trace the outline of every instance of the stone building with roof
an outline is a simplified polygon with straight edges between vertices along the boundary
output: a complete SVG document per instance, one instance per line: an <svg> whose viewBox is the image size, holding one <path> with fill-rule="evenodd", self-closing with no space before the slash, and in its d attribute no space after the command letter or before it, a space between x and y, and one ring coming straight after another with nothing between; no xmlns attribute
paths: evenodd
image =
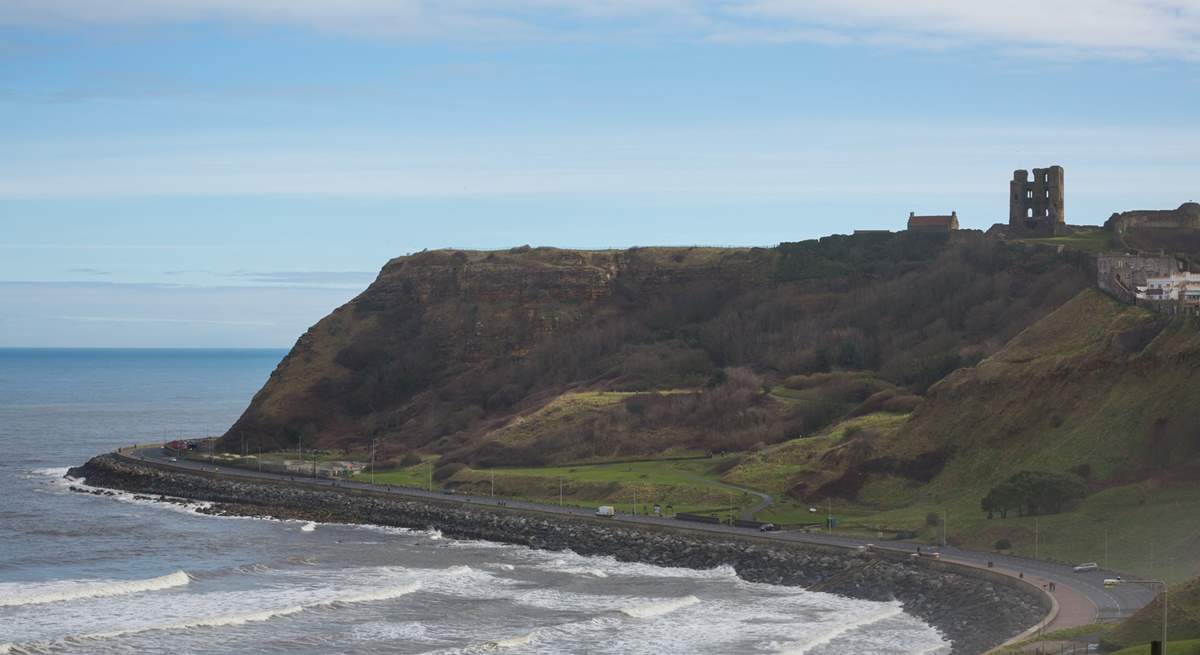
<svg viewBox="0 0 1200 655"><path fill-rule="evenodd" d="M915 212L910 212L907 225L908 231L923 232L948 232L958 230L959 226L956 211L952 211L951 215L916 215Z"/></svg>

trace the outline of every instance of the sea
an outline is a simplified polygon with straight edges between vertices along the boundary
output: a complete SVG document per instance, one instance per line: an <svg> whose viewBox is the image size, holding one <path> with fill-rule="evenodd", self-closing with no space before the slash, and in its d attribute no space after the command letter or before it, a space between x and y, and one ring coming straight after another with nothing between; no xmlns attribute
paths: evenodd
<svg viewBox="0 0 1200 655"><path fill-rule="evenodd" d="M84 350L0 349L0 653L516 653L655 653L933 654L950 652L943 635L893 602L871 602L740 580L729 566L703 570L661 567L477 541L453 540L434 531L208 516L194 512L196 507L140 500L127 493L100 496L71 492L66 469L122 445L222 433L238 416L285 352L280 350Z"/></svg>

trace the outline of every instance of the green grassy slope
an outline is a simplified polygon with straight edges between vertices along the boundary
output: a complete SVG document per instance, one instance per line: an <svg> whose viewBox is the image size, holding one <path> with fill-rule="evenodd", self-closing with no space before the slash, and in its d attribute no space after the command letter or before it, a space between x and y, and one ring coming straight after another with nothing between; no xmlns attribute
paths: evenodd
<svg viewBox="0 0 1200 655"><path fill-rule="evenodd" d="M870 533L879 528L916 531L930 540L941 537L941 526L925 524L928 513L948 516L949 539L976 548L991 548L999 539L1008 539L1016 552L1066 560L1105 560L1113 567L1178 580L1197 575L1200 556L1200 437L1196 429L1200 397L1200 331L1194 319L1167 321L1137 308L1124 306L1090 289L1038 322L975 367L958 370L931 388L926 401L909 416L871 415L846 422L819 437L799 440L748 459L725 477L750 487L794 494L793 505L823 504L831 479L840 481L832 488L853 491L833 496L844 525ZM987 520L978 503L991 487L1022 469L1077 474L1088 477L1091 495L1069 511L1055 515ZM900 474L904 466L881 466L881 462L911 462L923 457L944 459L945 465L928 483ZM848 440L846 431L865 422L876 427Z"/></svg>
<svg viewBox="0 0 1200 655"><path fill-rule="evenodd" d="M1200 579L1194 579L1171 588L1168 600L1168 640L1195 640L1192 645L1200 648ZM1105 644L1120 646L1133 646L1161 638L1162 620L1162 595L1118 626L1105 637ZM1190 653L1194 651L1184 649L1179 652Z"/></svg>

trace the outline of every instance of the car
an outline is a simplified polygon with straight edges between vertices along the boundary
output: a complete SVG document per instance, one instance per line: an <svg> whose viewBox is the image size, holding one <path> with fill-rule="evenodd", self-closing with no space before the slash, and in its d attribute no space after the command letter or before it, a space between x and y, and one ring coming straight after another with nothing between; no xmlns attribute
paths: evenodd
<svg viewBox="0 0 1200 655"><path fill-rule="evenodd" d="M1113 578L1106 578L1103 582L1103 586L1107 588L1112 588L1122 584L1123 580L1120 576Z"/></svg>
<svg viewBox="0 0 1200 655"><path fill-rule="evenodd" d="M172 462L178 462L178 458L176 457L171 457L170 460Z"/></svg>
<svg viewBox="0 0 1200 655"><path fill-rule="evenodd" d="M1072 568L1075 573L1082 573L1095 571L1099 570L1098 564L1094 562L1090 562L1086 563L1082 563Z"/></svg>
<svg viewBox="0 0 1200 655"><path fill-rule="evenodd" d="M615 508L612 506L599 506L596 511L596 516L602 517L613 518L615 515Z"/></svg>
<svg viewBox="0 0 1200 655"><path fill-rule="evenodd" d="M772 523L765 523L759 527L759 531L764 532L778 531L779 527Z"/></svg>
<svg viewBox="0 0 1200 655"><path fill-rule="evenodd" d="M447 495L453 495L456 493L455 489L451 488L446 488L442 490L442 494Z"/></svg>

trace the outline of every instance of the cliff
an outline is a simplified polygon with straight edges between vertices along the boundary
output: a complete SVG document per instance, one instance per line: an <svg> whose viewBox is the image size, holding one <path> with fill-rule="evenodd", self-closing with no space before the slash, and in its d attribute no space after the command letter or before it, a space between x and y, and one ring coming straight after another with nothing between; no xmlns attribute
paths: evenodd
<svg viewBox="0 0 1200 655"><path fill-rule="evenodd" d="M811 430L828 417L799 416L743 391L791 376L840 369L863 369L918 393L953 369L991 354L1003 343L1087 285L1091 260L1077 254L1005 244L966 230L955 235L897 234L842 236L754 249L654 248L619 251L579 251L526 247L494 252L434 251L393 259L366 291L307 330L226 435L226 443L264 449L287 447L360 448L377 437L383 456L413 449L445 453L461 460L518 463L655 451L674 446L729 449L782 440L798 430ZM657 444L618 435L602 443L585 435L609 432L602 422L515 450L493 439L503 429L567 393L586 391L674 391L703 395L716 388L731 402L721 425L695 423Z"/></svg>

